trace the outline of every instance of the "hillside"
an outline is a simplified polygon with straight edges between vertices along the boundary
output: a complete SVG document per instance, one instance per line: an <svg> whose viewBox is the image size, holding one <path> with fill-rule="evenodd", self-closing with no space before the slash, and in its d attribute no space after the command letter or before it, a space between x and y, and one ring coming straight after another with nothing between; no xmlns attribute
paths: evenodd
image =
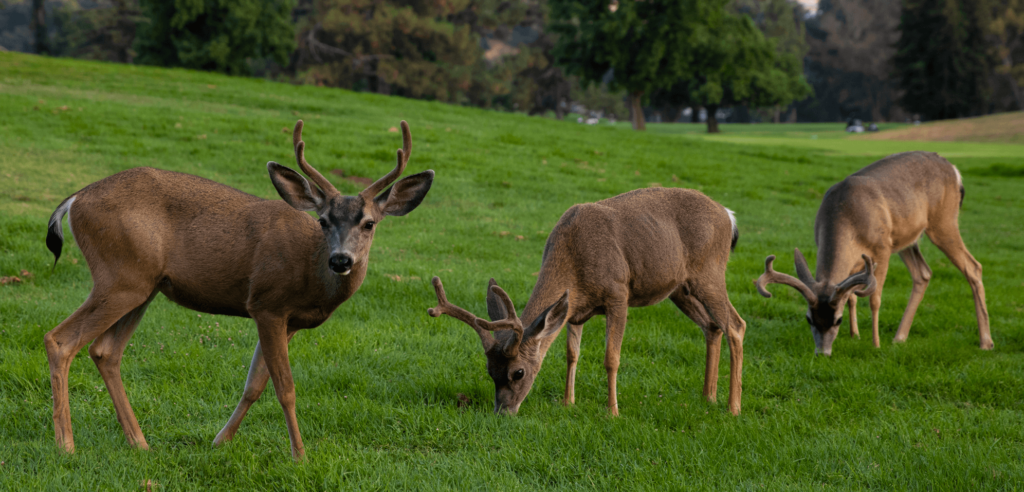
<svg viewBox="0 0 1024 492"><path fill-rule="evenodd" d="M871 135L865 135L858 137L867 140L906 140L929 141L953 141L1024 144L1024 112L1017 111L979 117L953 120L946 120L924 123L920 125L885 131Z"/></svg>
<svg viewBox="0 0 1024 492"><path fill-rule="evenodd" d="M1024 168L1024 156L1008 151L992 156L975 144L942 143L945 155L963 171L966 194L960 221L964 241L983 266L996 350L980 352L970 290L962 276L931 243L921 242L933 276L907 344L890 344L912 287L901 261L892 258L881 311L882 348L873 348L870 335L852 339L843 327L832 358L815 357L800 295L779 285L772 300L758 296L751 281L763 272L765 255L777 254L776 269L792 274L794 246L816 262L812 225L822 195L832 184L876 159L874 142L836 136L809 141L810 126L735 143L662 131L637 132L611 125L592 126L378 95L192 72L0 53L0 275L23 278L0 289L0 490L140 490L140 484L155 483L153 490L546 489L1011 489L1024 481L1024 320L1022 180L998 170ZM152 450L143 453L128 447L100 376L84 351L73 362L69 379L76 454L60 455L54 444L49 377L42 336L76 309L89 295L91 276L81 253L69 240L56 267L44 243L47 218L63 198L95 180L138 165L198 174L265 198L279 199L265 171L268 160L294 166L290 130L299 117L305 121L306 158L348 195L362 189L351 177L377 178L392 168L401 136L389 130L405 118L412 128L413 150L407 173L435 169L437 179L422 205L405 217L388 217L378 225L365 283L323 326L299 333L289 346L307 462L292 463L281 409L270 390L253 406L234 441L216 450L210 444L240 398L257 335L252 320L191 312L157 295L126 351L122 373L128 396ZM603 316L585 324L574 408L562 407L566 336L561 334L516 418L492 415L494 392L476 334L454 320L426 316L436 302L428 279L441 275L450 300L483 315L488 278L494 277L522 307L534 284L547 234L567 207L648 186L694 187L737 212L740 237L726 274L732 302L746 323L743 413L735 418L727 411L728 348L723 349L717 405L701 398L706 343L699 329L670 302L630 310L618 379L621 418L607 417ZM884 149L928 149L931 143L892 141ZM860 302L861 333L870 333L868 302Z"/></svg>

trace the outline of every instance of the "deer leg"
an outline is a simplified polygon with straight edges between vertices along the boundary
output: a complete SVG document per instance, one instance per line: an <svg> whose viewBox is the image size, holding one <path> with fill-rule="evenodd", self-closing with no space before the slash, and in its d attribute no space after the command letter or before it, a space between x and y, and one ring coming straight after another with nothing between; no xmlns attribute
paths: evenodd
<svg viewBox="0 0 1024 492"><path fill-rule="evenodd" d="M620 363L620 353L628 311L628 306L625 301L618 305L606 305L606 345L605 366L608 378L608 408L612 416L618 416L617 393L617 373Z"/></svg>
<svg viewBox="0 0 1024 492"><path fill-rule="evenodd" d="M730 375L729 408L732 415L739 415L741 410L743 343L746 325L730 303L726 289L723 276L721 284L715 288L700 292L696 292L695 295L713 321L713 325L720 327L718 331L717 339L720 340L722 332L727 336L730 350ZM716 352L720 351L720 341L715 345ZM710 358L711 347L709 347L709 360Z"/></svg>
<svg viewBox="0 0 1024 492"><path fill-rule="evenodd" d="M103 379L114 405L117 418L130 444L139 449L148 450L149 448L128 400L123 384L120 371L123 353L130 339L137 327L150 303L156 295L155 290L145 302L125 315L95 340L89 348L89 354L100 373Z"/></svg>
<svg viewBox="0 0 1024 492"><path fill-rule="evenodd" d="M849 319L850 331L851 337L859 338L859 332L857 324L857 313L856 309L857 301L857 297L854 295L849 295L847 301L849 313Z"/></svg>
<svg viewBox="0 0 1024 492"><path fill-rule="evenodd" d="M567 372L565 394L563 402L564 406L573 405L575 401L574 396L575 377L579 355L581 338L583 325L568 323L567 336Z"/></svg>
<svg viewBox="0 0 1024 492"><path fill-rule="evenodd" d="M242 397L228 421L214 439L213 445L218 446L232 439L251 406L259 399L270 378L270 374L265 361L259 341L256 346L250 366ZM293 337L296 331L288 332L288 342Z"/></svg>
<svg viewBox="0 0 1024 492"><path fill-rule="evenodd" d="M151 292L153 288L145 289L124 289L120 290L102 289L94 288L85 303L71 315L43 337L47 352L53 395L53 417L56 443L62 450L70 453L75 452L69 403L68 382L69 367L73 359L82 348L106 331L117 321L136 308L146 302L146 295L139 292Z"/></svg>
<svg viewBox="0 0 1024 492"><path fill-rule="evenodd" d="M908 338L911 325L932 276L932 272L925 261L917 243L898 253L907 266L913 281L913 286L909 301L893 341L895 343L904 342Z"/></svg>
<svg viewBox="0 0 1024 492"><path fill-rule="evenodd" d="M980 349L989 350L993 348L994 344L990 334L989 317L986 304L984 287L982 281L982 266L970 253L962 241L958 228L954 221L953 225L926 231L932 241L965 276L972 290L975 305L979 331Z"/></svg>
<svg viewBox="0 0 1024 492"><path fill-rule="evenodd" d="M708 401L714 403L717 399L717 383L718 379L722 332L719 326L715 324L702 305L692 295L684 294L680 288L669 297L677 307L700 327L705 336L706 344L706 355L705 376L703 394Z"/></svg>
<svg viewBox="0 0 1024 492"><path fill-rule="evenodd" d="M273 382L275 391L283 410L289 435L293 460L302 461L304 454L304 448L299 430L295 409L296 396L288 355L288 346L289 336L285 318L266 314L253 317L257 323L259 338L259 343L266 367Z"/></svg>
<svg viewBox="0 0 1024 492"><path fill-rule="evenodd" d="M889 261L889 255L881 255L877 260L877 265L875 269L876 288L869 298L869 304L871 309L872 319L872 337L873 343L876 348L880 348L879 323L879 313L883 288L886 278Z"/></svg>

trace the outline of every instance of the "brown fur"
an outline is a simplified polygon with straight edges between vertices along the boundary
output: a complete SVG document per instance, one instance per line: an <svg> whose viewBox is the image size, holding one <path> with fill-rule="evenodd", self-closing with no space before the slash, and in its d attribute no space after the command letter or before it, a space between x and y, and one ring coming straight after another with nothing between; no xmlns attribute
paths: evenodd
<svg viewBox="0 0 1024 492"><path fill-rule="evenodd" d="M993 348L981 275L982 267L968 251L961 238L958 225L958 215L964 192L961 180L954 166L935 153L909 152L889 156L862 169L829 189L818 212L815 224L815 241L819 249L816 273L812 278L801 253L795 250L798 279L771 271L772 255L766 263L766 273L755 281L763 296L771 296L763 287L768 283L782 283L798 289L808 301L808 317L819 353L829 354L842 317L844 305L850 305L850 334L857 337L856 296L870 296L873 342L876 347L880 346L878 313L891 253L898 253L908 267L914 284L910 299L893 342L904 342L932 274L918 248L919 237L925 233L932 241L966 277L973 290L981 349ZM852 288L858 285L866 286L859 291Z"/></svg>
<svg viewBox="0 0 1024 492"><path fill-rule="evenodd" d="M569 323L565 404L574 404L574 384L582 325L594 315L605 314L607 329L605 366L608 374L608 407L613 415L617 415L616 379L628 308L653 305L669 298L705 332L707 352L704 394L711 402L716 400L719 354L723 332L728 336L731 356L730 411L740 413L742 342L746 325L729 301L725 281L725 272L735 231L726 209L698 191L682 189L652 188L637 190L594 203L575 205L565 212L547 239L538 281L524 310L525 325L516 315L511 299L492 281L488 293L488 311L494 323L488 323L448 303L439 279L434 278L440 306L430 311L431 315L449 314L471 325L479 334L488 358L488 370L496 384L495 411L515 412L530 390L548 349L565 323Z"/></svg>
<svg viewBox="0 0 1024 492"><path fill-rule="evenodd" d="M148 446L128 402L119 373L123 350L152 299L160 292L178 304L202 312L254 318L259 337L241 401L214 444L230 441L252 403L259 397L270 377L285 414L294 458L302 458L303 446L295 415L295 395L286 345L297 330L316 327L330 317L335 308L354 294L365 277L368 253L374 232L373 223L388 215L403 215L416 206L429 189L433 171L408 176L379 198L373 195L389 183L382 180L357 197L343 197L304 160L300 120L295 133L297 161L317 185L310 184L296 172L272 162L268 166L272 180L286 201L265 200L200 177L150 168L129 169L89 185L64 201L51 219L48 244L58 257L62 240L61 216L70 209L69 224L92 274L94 286L85 304L45 336L54 398L54 422L57 445L67 452L74 452L66 378L71 361L81 348L92 341L89 351L113 399L117 417L131 445L148 450ZM333 249L344 248L356 257L348 273L340 275L328 268ZM411 151L408 127L403 121L405 148L398 152L399 165L389 175L392 182L400 174ZM323 225L304 211L314 206Z"/></svg>

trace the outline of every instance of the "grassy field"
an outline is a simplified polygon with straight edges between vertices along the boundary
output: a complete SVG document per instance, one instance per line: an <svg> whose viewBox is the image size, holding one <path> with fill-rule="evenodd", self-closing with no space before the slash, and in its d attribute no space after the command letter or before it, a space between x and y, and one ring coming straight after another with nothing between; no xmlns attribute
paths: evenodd
<svg viewBox="0 0 1024 492"><path fill-rule="evenodd" d="M1024 146L861 140L835 133L836 125L760 125L745 133L723 124L724 135L706 137L679 125L653 125L646 134L610 125L593 126L372 95L183 71L50 59L0 52L0 277L32 272L21 284L0 285L0 490L137 490L148 480L159 490L485 489L502 490L571 489L1014 489L1024 484L1024 246ZM269 392L253 407L234 441L216 450L210 444L239 399L257 333L251 320L198 314L157 297L126 352L122 379L152 451L140 452L127 445L98 372L83 351L70 368L71 404L77 452L64 456L54 446L44 334L82 304L92 283L81 253L71 245L54 269L44 242L47 217L64 197L95 180L133 166L150 166L199 174L263 197L278 199L264 169L268 159L293 164L289 130L299 117L306 121L307 158L321 170L374 178L390 170L401 137L387 130L404 118L411 124L414 149L408 172L435 169L434 187L418 210L380 223L363 288L321 327L298 334L290 349L307 461L292 463L281 408ZM428 279L440 274L452 301L483 315L486 280L495 276L521 307L529 295L547 234L566 207L653 184L697 188L737 212L741 237L727 272L732 302L747 322L743 411L738 418L701 398L705 342L698 328L669 303L630 311L619 376L620 419L607 417L602 317L590 321L584 331L574 408L561 407L565 361L561 334L518 417L492 416L493 389L475 333L455 320L426 316L435 301ZM907 269L894 257L883 299L881 349L841 334L831 358L814 357L801 297L780 285L773 300L758 296L753 285L767 254L779 254L776 269L792 273L792 247L800 247L814 265L813 218L827 187L886 153L911 149L940 150L963 171L967 194L960 220L965 242L984 267L995 351L980 352L970 290L960 273L925 239L922 250L935 274L907 344L889 344L911 289ZM329 173L339 190L353 194L362 187ZM728 359L723 359L719 401L726 399ZM869 315L866 302L859 303L862 334Z"/></svg>

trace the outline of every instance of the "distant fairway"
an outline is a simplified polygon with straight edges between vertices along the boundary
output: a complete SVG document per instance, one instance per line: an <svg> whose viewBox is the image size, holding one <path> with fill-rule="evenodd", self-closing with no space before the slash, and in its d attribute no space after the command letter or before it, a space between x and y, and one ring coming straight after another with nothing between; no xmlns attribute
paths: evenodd
<svg viewBox="0 0 1024 492"><path fill-rule="evenodd" d="M647 133L619 125L587 125L398 98L187 71L95 63L0 52L0 277L32 272L21 284L0 287L0 490L138 490L147 479L159 484L152 490L547 489L938 489L1012 489L1024 482L1024 180L1024 145L871 140L842 134L842 125L722 125L722 135L707 136L695 125L650 125ZM365 284L324 326L298 334L289 346L308 461L292 464L282 412L271 390L253 407L232 443L215 450L210 445L238 401L257 336L252 320L191 312L157 296L133 339L122 368L126 390L152 451L129 449L98 371L84 350L70 368L71 408L77 452L63 456L54 445L49 378L42 336L84 302L92 281L81 254L70 240L56 268L44 242L47 218L63 198L99 178L139 165L199 174L265 198L278 199L265 171L268 159L294 167L290 130L298 117L305 120L306 157L347 194L362 188L328 171L375 179L392 168L401 137L387 130L406 118L413 132L413 150L407 173L435 169L435 185L421 206L406 217L389 217L378 228ZM728 349L724 347L718 405L702 401L704 346L702 332L669 302L630 311L618 380L621 418L607 417L603 316L585 326L574 408L560 406L565 376L564 334L556 342L517 418L492 416L493 390L476 334L456 321L425 314L436 302L428 279L440 274L451 300L483 316L487 279L494 276L521 308L530 294L548 233L566 207L652 185L697 188L737 212L740 239L727 271L731 300L746 323L743 413L735 418L727 411ZM939 151L963 171L966 194L960 221L965 243L983 265L996 350L980 352L970 289L962 276L927 239L921 248L934 274L906 345L890 344L912 286L905 266L893 257L882 305L882 349L871 347L870 335L851 340L844 325L831 358L814 357L802 299L794 290L774 285L772 299L761 298L752 286L768 254L777 254L776 269L792 274L794 246L815 263L812 224L823 193L834 183L887 153L918 149ZM870 333L868 302L860 302L861 333Z"/></svg>

